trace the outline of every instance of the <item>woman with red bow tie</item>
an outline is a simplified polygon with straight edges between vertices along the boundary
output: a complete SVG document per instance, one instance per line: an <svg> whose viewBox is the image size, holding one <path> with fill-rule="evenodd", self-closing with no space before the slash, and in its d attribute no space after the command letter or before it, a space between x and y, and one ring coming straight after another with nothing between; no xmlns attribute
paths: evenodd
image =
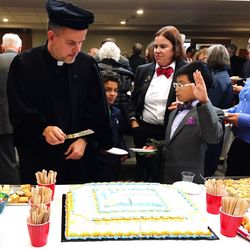
<svg viewBox="0 0 250 250"><path fill-rule="evenodd" d="M129 114L132 134L134 138L135 147L140 148L144 146L148 138L153 138L157 140L161 140L164 139L166 126L170 110L167 109L176 99L173 83L175 78L175 71L185 64L185 52L183 46L183 42L179 32L174 26L166 26L157 31L154 37L154 62L149 63L138 67L135 75L134 88L131 98L131 102L129 110ZM157 165L155 160L151 158L147 158L137 155L136 154L137 164L135 180L138 181L145 181L160 182L160 170Z"/></svg>

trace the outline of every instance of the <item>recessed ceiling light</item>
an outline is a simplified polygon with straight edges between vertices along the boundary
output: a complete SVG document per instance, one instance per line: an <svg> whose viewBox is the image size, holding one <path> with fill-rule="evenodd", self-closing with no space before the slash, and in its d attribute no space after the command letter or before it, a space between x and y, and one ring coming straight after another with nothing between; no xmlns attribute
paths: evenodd
<svg viewBox="0 0 250 250"><path fill-rule="evenodd" d="M9 20L10 19L4 18L3 17L3 22L7 23Z"/></svg>
<svg viewBox="0 0 250 250"><path fill-rule="evenodd" d="M143 9L139 9L135 12L139 15L142 15L144 13Z"/></svg>
<svg viewBox="0 0 250 250"><path fill-rule="evenodd" d="M120 24L125 25L126 23L126 21L121 21Z"/></svg>

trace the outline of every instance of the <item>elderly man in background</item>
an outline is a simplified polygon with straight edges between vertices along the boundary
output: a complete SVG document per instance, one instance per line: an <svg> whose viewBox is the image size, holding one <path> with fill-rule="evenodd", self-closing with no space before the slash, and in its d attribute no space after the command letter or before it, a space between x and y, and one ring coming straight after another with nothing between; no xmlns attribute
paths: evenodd
<svg viewBox="0 0 250 250"><path fill-rule="evenodd" d="M245 61L244 59L236 55L237 50L237 46L234 44L230 44L225 47L227 48L230 58L230 69L228 71L230 76L240 76L242 69L243 65Z"/></svg>
<svg viewBox="0 0 250 250"><path fill-rule="evenodd" d="M134 43L136 44L133 44L132 49L133 54L129 57L129 62L131 69L132 67L132 71L135 75L136 71L136 70L138 66L146 63L146 59L140 54L142 54L142 50L143 48L142 44L138 43Z"/></svg>
<svg viewBox="0 0 250 250"><path fill-rule="evenodd" d="M16 159L15 151L13 143L13 128L9 120L9 113L7 95L7 79L10 65L13 59L21 50L22 46L22 42L20 38L17 34L9 33L3 35L1 47L3 52L0 56L0 118L1 116L0 123L0 184L19 184L20 182L19 174L18 169L18 165Z"/></svg>

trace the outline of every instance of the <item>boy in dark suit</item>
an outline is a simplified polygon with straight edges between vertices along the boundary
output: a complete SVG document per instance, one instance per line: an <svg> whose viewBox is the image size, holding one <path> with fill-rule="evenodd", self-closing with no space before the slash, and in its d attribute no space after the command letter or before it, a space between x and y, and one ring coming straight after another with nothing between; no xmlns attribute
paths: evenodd
<svg viewBox="0 0 250 250"><path fill-rule="evenodd" d="M172 183L181 180L181 172L186 170L194 172L195 174L194 182L199 183L204 182L199 175L204 175L204 159L207 143L218 143L223 135L223 111L212 106L207 94L207 90L210 86L212 82L211 74L206 64L202 62L196 61L188 64L182 67L176 72L177 82L173 84L176 90L176 96L179 103L175 103L176 108L171 112L166 130L166 133L164 143L159 143L163 145L161 163L163 172L162 179L162 183Z"/></svg>

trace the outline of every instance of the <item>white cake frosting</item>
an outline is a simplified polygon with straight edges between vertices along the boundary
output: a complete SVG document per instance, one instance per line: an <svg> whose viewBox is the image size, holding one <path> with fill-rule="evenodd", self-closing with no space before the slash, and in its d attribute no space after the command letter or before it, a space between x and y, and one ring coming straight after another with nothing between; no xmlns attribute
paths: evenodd
<svg viewBox="0 0 250 250"><path fill-rule="evenodd" d="M207 227L205 218L194 203L185 195L171 186L152 183L125 183L120 182L116 183L95 183L85 184L74 189L67 194L66 205L66 214L65 235L66 239L105 239L128 238L135 238L194 237L210 237L211 234Z"/></svg>

